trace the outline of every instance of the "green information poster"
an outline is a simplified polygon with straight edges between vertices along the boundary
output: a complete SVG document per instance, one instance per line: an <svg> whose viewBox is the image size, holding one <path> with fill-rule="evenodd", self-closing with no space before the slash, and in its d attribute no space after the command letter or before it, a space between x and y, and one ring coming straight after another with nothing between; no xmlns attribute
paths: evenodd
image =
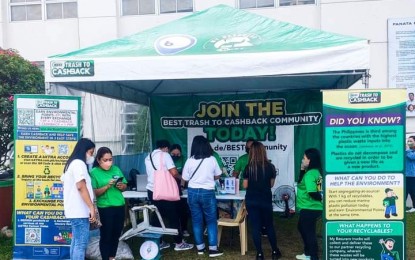
<svg viewBox="0 0 415 260"><path fill-rule="evenodd" d="M405 105L406 91L399 89L386 89L382 90L357 90L323 91L323 112L325 147L325 175L324 179L325 199L326 242L325 259L335 260L346 259L366 260L385 259L405 259L404 231L405 223L404 215L405 211L404 169L405 129Z"/></svg>

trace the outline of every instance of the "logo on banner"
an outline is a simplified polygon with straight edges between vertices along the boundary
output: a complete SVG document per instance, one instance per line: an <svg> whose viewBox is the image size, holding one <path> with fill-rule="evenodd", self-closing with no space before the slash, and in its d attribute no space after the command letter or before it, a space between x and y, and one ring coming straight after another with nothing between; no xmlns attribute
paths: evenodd
<svg viewBox="0 0 415 260"><path fill-rule="evenodd" d="M348 97L350 105L351 104L358 104L377 103L381 103L381 92L351 92L353 93L349 93L349 97Z"/></svg>
<svg viewBox="0 0 415 260"><path fill-rule="evenodd" d="M195 37L188 35L168 35L160 37L156 40L154 46L157 52L161 55L173 55L188 49L192 47L196 44L197 40Z"/></svg>
<svg viewBox="0 0 415 260"><path fill-rule="evenodd" d="M59 109L59 101L55 100L36 100L36 107L39 108L58 109Z"/></svg>
<svg viewBox="0 0 415 260"><path fill-rule="evenodd" d="M259 36L255 34L231 34L229 35L224 35L220 37L214 38L204 44L204 49L213 49L219 52L238 51L246 49L254 46L259 44L260 40Z"/></svg>
<svg viewBox="0 0 415 260"><path fill-rule="evenodd" d="M94 61L92 60L87 60L81 61L83 60L79 61L52 61L51 64L51 76L54 77L87 77L94 76Z"/></svg>

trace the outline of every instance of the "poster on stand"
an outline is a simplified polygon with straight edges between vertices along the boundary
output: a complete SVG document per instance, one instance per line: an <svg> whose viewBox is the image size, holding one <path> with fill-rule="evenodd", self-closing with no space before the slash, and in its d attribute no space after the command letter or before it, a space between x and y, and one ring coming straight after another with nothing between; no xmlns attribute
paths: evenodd
<svg viewBox="0 0 415 260"><path fill-rule="evenodd" d="M325 259L354 259L358 260L377 259L405 259L405 189L404 162L405 140L405 103L406 93L405 89L390 89L374 90L357 90L323 91L323 112L325 148L324 181L325 196L324 201L324 219L326 228L325 247ZM394 258L387 258L388 254Z"/></svg>
<svg viewBox="0 0 415 260"><path fill-rule="evenodd" d="M63 186L60 180L64 166L79 137L80 127L80 97L63 97L40 95L16 95L14 106L15 165L14 206L14 240L13 259L69 259L69 248L72 236L70 223L65 218L63 208Z"/></svg>

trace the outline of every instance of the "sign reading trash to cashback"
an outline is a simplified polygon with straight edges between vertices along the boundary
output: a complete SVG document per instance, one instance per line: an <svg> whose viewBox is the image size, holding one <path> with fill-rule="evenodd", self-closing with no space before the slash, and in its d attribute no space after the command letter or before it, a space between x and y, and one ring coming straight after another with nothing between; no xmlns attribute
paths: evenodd
<svg viewBox="0 0 415 260"><path fill-rule="evenodd" d="M54 77L90 77L95 75L94 68L94 61L92 60L72 60L68 61L52 61L51 64L51 76Z"/></svg>
<svg viewBox="0 0 415 260"><path fill-rule="evenodd" d="M406 94L405 90L397 89L387 89L376 91L363 90L323 91L323 116L325 135L325 175L324 184L325 194L324 198L326 234L325 245L325 259L336 260L348 259L367 260L384 259L405 259L404 231L405 227L404 216L405 208L404 183L405 179L404 170L405 98Z"/></svg>

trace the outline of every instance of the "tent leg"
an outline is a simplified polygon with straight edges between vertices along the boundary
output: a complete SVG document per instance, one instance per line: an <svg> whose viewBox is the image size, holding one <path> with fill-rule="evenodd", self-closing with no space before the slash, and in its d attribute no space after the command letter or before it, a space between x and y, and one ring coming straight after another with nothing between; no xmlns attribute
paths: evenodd
<svg viewBox="0 0 415 260"><path fill-rule="evenodd" d="M369 73L369 70L365 70L367 71L363 74L362 81L363 84L365 89L368 89L369 87L369 80L371 76Z"/></svg>

